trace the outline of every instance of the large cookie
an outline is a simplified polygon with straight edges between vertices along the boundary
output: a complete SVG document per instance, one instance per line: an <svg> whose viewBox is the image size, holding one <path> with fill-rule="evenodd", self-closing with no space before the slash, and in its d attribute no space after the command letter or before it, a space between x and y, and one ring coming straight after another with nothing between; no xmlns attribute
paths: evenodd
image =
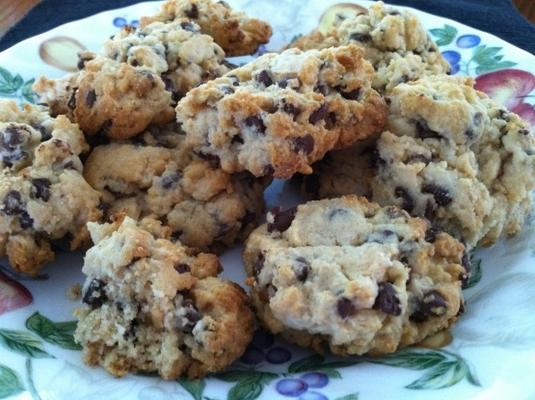
<svg viewBox="0 0 535 400"><path fill-rule="evenodd" d="M141 18L141 26L146 25L154 21L169 21L186 18L199 24L203 33L210 35L224 50L230 56L246 55L254 53L260 45L268 42L272 32L271 27L265 22L255 18L250 18L245 13L232 9L225 1L197 0L169 0L163 4L159 14Z"/></svg>
<svg viewBox="0 0 535 400"><path fill-rule="evenodd" d="M268 214L268 223L255 230L248 239L244 253L244 259L252 290L253 303L260 321L270 330L299 345L312 347L321 352L328 346L334 353L342 355L391 353L402 347L414 344L434 333L451 325L463 309L461 284L468 274L463 264L464 246L447 234L432 231L424 220L410 217L406 212L395 206L383 207L354 195L341 198L309 202L295 208Z"/></svg>
<svg viewBox="0 0 535 400"><path fill-rule="evenodd" d="M21 110L12 101L1 101L0 106L0 155L3 168L0 175L0 254L8 256L11 266L16 270L31 275L36 275L44 264L52 260L54 256L51 245L55 240L66 239L72 250L87 244L89 238L85 226L86 222L98 219L102 212L98 209L101 195L86 183L82 175L83 167L78 155L88 149L81 131L64 116L60 116L55 119L50 117L45 108L27 105Z"/></svg>
<svg viewBox="0 0 535 400"><path fill-rule="evenodd" d="M267 54L221 77L192 90L177 104L177 118L187 135L187 143L196 152L219 161L222 169L230 173L247 170L257 176L271 175L285 179L297 172L311 173L310 164L323 157L327 151L349 145L381 130L384 123L386 108L384 101L370 86L373 69L362 57L362 50L354 45L303 52L297 49L287 50L280 54Z"/></svg>
<svg viewBox="0 0 535 400"><path fill-rule="evenodd" d="M135 221L120 215L114 223L100 225L90 222L89 229L95 245L85 253L83 272L88 276L83 289L83 307L77 311L78 323L75 338L83 347L83 359L90 365L101 365L114 375L121 376L131 372L157 373L165 379L175 379L182 375L195 378L223 369L242 354L252 337L254 321L245 292L237 284L220 279L217 275L221 268L217 257L211 254L197 253L179 243L168 240L171 231L154 220Z"/></svg>
<svg viewBox="0 0 535 400"><path fill-rule="evenodd" d="M263 192L270 179L257 179L247 172L230 175L214 165L213 160L200 158L184 146L184 137L175 124L160 128L152 127L134 141L109 144L95 147L85 164L85 177L91 185L102 193L108 216L122 210L135 219L151 216L160 219L172 228L174 236L186 245L203 249L219 250L245 238L253 228L263 210Z"/></svg>

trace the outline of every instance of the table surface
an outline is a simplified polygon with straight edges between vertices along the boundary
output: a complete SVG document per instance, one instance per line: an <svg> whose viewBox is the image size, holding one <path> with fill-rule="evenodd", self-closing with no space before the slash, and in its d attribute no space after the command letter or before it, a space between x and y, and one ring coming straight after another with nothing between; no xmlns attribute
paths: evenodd
<svg viewBox="0 0 535 400"><path fill-rule="evenodd" d="M18 22L34 7L42 0L0 0L0 38L12 27ZM513 0L513 2L523 16L532 23L535 23L535 0Z"/></svg>

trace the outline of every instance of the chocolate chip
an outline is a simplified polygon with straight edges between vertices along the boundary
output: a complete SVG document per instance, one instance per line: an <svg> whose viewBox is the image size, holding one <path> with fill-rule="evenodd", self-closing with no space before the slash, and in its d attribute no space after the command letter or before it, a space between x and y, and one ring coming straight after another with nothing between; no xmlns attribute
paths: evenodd
<svg viewBox="0 0 535 400"><path fill-rule="evenodd" d="M164 83L165 87L165 90L169 91L171 94L171 96L173 103L177 103L183 95L180 92L175 89L173 81L168 77L162 74L161 78Z"/></svg>
<svg viewBox="0 0 535 400"><path fill-rule="evenodd" d="M324 119L327 114L328 110L328 105L327 103L323 103L320 107L311 113L309 117L309 121L311 124L315 124Z"/></svg>
<svg viewBox="0 0 535 400"><path fill-rule="evenodd" d="M329 211L327 216L329 220L333 220L334 218L338 216L342 216L348 214L348 210L343 208L334 208L336 209L332 209Z"/></svg>
<svg viewBox="0 0 535 400"><path fill-rule="evenodd" d="M326 129L331 129L335 127L336 123L336 118L337 120L336 113L334 112L329 112L325 118L325 125Z"/></svg>
<svg viewBox="0 0 535 400"><path fill-rule="evenodd" d="M224 223L218 223L216 236L214 237L217 239L221 239L223 238L233 230L233 225L231 225Z"/></svg>
<svg viewBox="0 0 535 400"><path fill-rule="evenodd" d="M216 155L207 153L199 152L197 152L197 151L193 153L203 160L208 162L212 168L218 168L220 165L220 158Z"/></svg>
<svg viewBox="0 0 535 400"><path fill-rule="evenodd" d="M2 211L7 215L15 215L20 213L24 210L21 196L20 192L14 190L10 190L6 195L3 202L3 206Z"/></svg>
<svg viewBox="0 0 535 400"><path fill-rule="evenodd" d="M387 164L386 163L386 161L382 158L380 156L379 150L376 148L375 148L371 151L370 162L371 166L374 168L378 168L379 166Z"/></svg>
<svg viewBox="0 0 535 400"><path fill-rule="evenodd" d="M268 232L272 232L275 230L282 232L286 231L290 226L294 218L297 211L297 207L292 207L288 209L280 212L280 208L274 209L271 212L273 216L273 223L268 223L267 228Z"/></svg>
<svg viewBox="0 0 535 400"><path fill-rule="evenodd" d="M82 301L93 309L100 308L108 299L108 298L105 292L105 284L102 280L95 278L90 283L83 297Z"/></svg>
<svg viewBox="0 0 535 400"><path fill-rule="evenodd" d="M277 85L282 88L286 88L288 85L289 78L285 78L277 82Z"/></svg>
<svg viewBox="0 0 535 400"><path fill-rule="evenodd" d="M451 196L448 191L444 188L434 184L423 184L422 187L422 193L428 193L432 194L435 201L439 206L446 206L450 204L453 200Z"/></svg>
<svg viewBox="0 0 535 400"><path fill-rule="evenodd" d="M231 142L233 144L242 144L244 143L244 139L243 138L240 134L237 134L232 137Z"/></svg>
<svg viewBox="0 0 535 400"><path fill-rule="evenodd" d="M190 22L181 22L180 24L181 28L187 31L194 32L198 31L197 30L194 25Z"/></svg>
<svg viewBox="0 0 535 400"><path fill-rule="evenodd" d="M19 217L19 222L22 229L27 229L32 227L33 225L33 220L26 211L24 211L24 210L20 212Z"/></svg>
<svg viewBox="0 0 535 400"><path fill-rule="evenodd" d="M229 60L224 59L221 63L228 68L232 70L238 67L239 66L235 64L228 61ZM232 84L235 86L237 85Z"/></svg>
<svg viewBox="0 0 535 400"><path fill-rule="evenodd" d="M355 33L350 34L349 39L352 40L362 42L368 42L372 40L372 38L370 34L366 33L359 33L355 32Z"/></svg>
<svg viewBox="0 0 535 400"><path fill-rule="evenodd" d="M341 297L337 302L337 310L338 314L341 318L345 319L352 316L356 313L356 308L350 299L349 299L345 297Z"/></svg>
<svg viewBox="0 0 535 400"><path fill-rule="evenodd" d="M322 95L326 96L328 92L328 90L327 86L322 84L319 84L314 87L314 91L317 92L321 93Z"/></svg>
<svg viewBox="0 0 535 400"><path fill-rule="evenodd" d="M32 184L32 192L35 198L41 199L45 202L49 200L50 196L50 190L49 190L51 183L49 179L45 178L35 178L31 180Z"/></svg>
<svg viewBox="0 0 535 400"><path fill-rule="evenodd" d="M447 303L444 297L436 290L428 291L419 302L417 308L410 317L410 320L419 323L427 321L430 317L435 316L441 316L445 314L447 309Z"/></svg>
<svg viewBox="0 0 535 400"><path fill-rule="evenodd" d="M191 271L191 269L189 265L184 263L180 263L174 266L175 270L179 273L186 273Z"/></svg>
<svg viewBox="0 0 535 400"><path fill-rule="evenodd" d="M282 108L282 109L285 113L293 115L293 120L295 121L300 112L301 112L299 108L290 103L285 103Z"/></svg>
<svg viewBox="0 0 535 400"><path fill-rule="evenodd" d="M136 332L138 325L139 327L139 322L137 318L134 318L130 323L128 329L124 332L123 337L128 340L132 338L135 342L136 340ZM117 303L116 306L118 310L122 313L123 311L123 306L121 303Z"/></svg>
<svg viewBox="0 0 535 400"><path fill-rule="evenodd" d="M402 202L401 207L410 213L414 208L414 201L410 194L409 193L405 188L399 186L397 187L396 187L394 192L396 197L401 198Z"/></svg>
<svg viewBox="0 0 535 400"><path fill-rule="evenodd" d="M202 315L197 309L193 303L190 299L185 299L182 305L184 307L185 311L184 319L187 321L183 322L181 327L183 332L188 333L192 332L195 325L198 321L202 319Z"/></svg>
<svg viewBox="0 0 535 400"><path fill-rule="evenodd" d="M299 153L297 152L302 152L306 155L309 155L314 149L314 141L313 137L309 134L307 134L307 135L299 137L293 138L292 141L292 148L294 152Z"/></svg>
<svg viewBox="0 0 535 400"><path fill-rule="evenodd" d="M418 121L420 122L416 122L416 126L417 132L418 137L422 139L432 138L437 139L442 139L442 136L438 133L437 132L432 130L428 127L427 123L423 121Z"/></svg>
<svg viewBox="0 0 535 400"><path fill-rule="evenodd" d="M16 126L10 125L4 130L3 134L0 138L0 146L9 150L13 150L17 148L23 141L23 137L22 130Z"/></svg>
<svg viewBox="0 0 535 400"><path fill-rule="evenodd" d="M180 179L183 175L179 172L176 172L162 177L160 182L162 187L165 189L168 189L175 185Z"/></svg>
<svg viewBox="0 0 535 400"><path fill-rule="evenodd" d="M358 88L348 92L340 91L341 96L348 100L355 100L355 101L359 100L361 90L362 89Z"/></svg>
<svg viewBox="0 0 535 400"><path fill-rule="evenodd" d="M76 97L77 89L79 88L74 88L68 101L67 105L69 109L74 110L76 107Z"/></svg>
<svg viewBox="0 0 535 400"><path fill-rule="evenodd" d="M96 93L94 90L90 90L87 92L86 99L86 103L89 108L92 108L96 100Z"/></svg>
<svg viewBox="0 0 535 400"><path fill-rule="evenodd" d="M245 125L249 127L251 127L258 133L264 134L266 129L266 128L262 119L260 116L248 116L244 121Z"/></svg>
<svg viewBox="0 0 535 400"><path fill-rule="evenodd" d="M404 217L404 215L401 209L395 206L387 206L385 210L386 213L389 218L395 219L399 218Z"/></svg>
<svg viewBox="0 0 535 400"><path fill-rule="evenodd" d="M261 253L252 266L253 274L256 278L260 273L264 266L264 263L265 259L263 255Z"/></svg>
<svg viewBox="0 0 535 400"><path fill-rule="evenodd" d="M374 303L373 308L380 310L387 314L397 316L401 314L401 305L395 287L391 283L387 282L380 282L378 286L378 294L376 298Z"/></svg>
<svg viewBox="0 0 535 400"><path fill-rule="evenodd" d="M310 272L311 268L310 263L303 257L297 257L296 259L296 263L294 267L295 274L297 279L301 282L302 282L306 281Z"/></svg>
<svg viewBox="0 0 535 400"><path fill-rule="evenodd" d="M235 89L233 87L226 85L222 86L221 85L220 89L223 93L225 95L233 94L235 91Z"/></svg>
<svg viewBox="0 0 535 400"><path fill-rule="evenodd" d="M234 75L228 75L227 78L232 79L230 80L234 80L233 81L232 85L235 86L239 86L239 84L240 80L238 76Z"/></svg>
<svg viewBox="0 0 535 400"><path fill-rule="evenodd" d="M185 12L185 13L188 18L197 19L199 16L198 8L196 4L192 4L190 9Z"/></svg>
<svg viewBox="0 0 535 400"><path fill-rule="evenodd" d="M394 16L396 15L400 15L400 12L396 10L390 10L392 11L388 11L387 14L390 15Z"/></svg>
<svg viewBox="0 0 535 400"><path fill-rule="evenodd" d="M257 75L256 79L258 82L264 84L265 88L266 87L272 86L273 82L267 70L263 70Z"/></svg>
<svg viewBox="0 0 535 400"><path fill-rule="evenodd" d="M79 59L77 65L78 70L81 70L85 68L85 63L93 59L93 57L83 57L80 55L79 54Z"/></svg>
<svg viewBox="0 0 535 400"><path fill-rule="evenodd" d="M528 129L520 129L519 131L518 129L518 134L527 136L528 134L529 136L530 132Z"/></svg>

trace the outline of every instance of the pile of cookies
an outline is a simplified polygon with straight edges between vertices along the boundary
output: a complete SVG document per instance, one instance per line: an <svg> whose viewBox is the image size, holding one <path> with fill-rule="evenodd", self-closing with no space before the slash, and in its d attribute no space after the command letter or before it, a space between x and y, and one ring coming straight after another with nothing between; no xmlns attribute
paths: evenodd
<svg viewBox="0 0 535 400"><path fill-rule="evenodd" d="M130 372L155 372L169 380L183 375L193 378L224 369L243 354L258 324L296 344L342 355L385 354L419 342L454 323L464 309L462 287L470 275L469 252L477 246L491 246L500 236L517 234L531 208L531 193L535 185L535 137L526 123L474 89L472 79L448 77L449 66L415 15L376 3L368 11L354 6L335 17L331 26L300 37L280 52L265 54L238 68L224 57L251 54L271 38L269 24L230 8L223 0L168 0L158 14L142 18L139 28L127 27L105 42L100 53L81 52L78 72L59 79L41 78L33 85L42 105L19 109L13 102L0 102L0 249L15 270L33 276L54 257L55 247L86 248L83 271L86 276L75 339L83 346L83 359L120 377ZM263 225L264 191L274 178L291 179L310 201L293 208L270 210ZM243 241L250 299L241 287L218 276L222 269L216 253Z"/></svg>

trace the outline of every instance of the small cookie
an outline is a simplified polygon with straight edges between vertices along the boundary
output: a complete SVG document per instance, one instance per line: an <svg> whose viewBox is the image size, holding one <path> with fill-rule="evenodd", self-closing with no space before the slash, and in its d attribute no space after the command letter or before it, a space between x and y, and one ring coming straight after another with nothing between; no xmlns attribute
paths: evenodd
<svg viewBox="0 0 535 400"><path fill-rule="evenodd" d="M287 178L298 172L311 173L310 164L319 159L329 150L350 145L380 131L384 123L386 108L384 101L377 92L370 87L372 72L372 66L362 58L362 50L354 45L303 52L297 49L287 50L280 54L267 54L221 77L192 90L179 102L177 108L177 119L187 135L187 143L199 154L218 160L223 170L230 173L247 170L257 176L271 175L281 178Z"/></svg>
<svg viewBox="0 0 535 400"><path fill-rule="evenodd" d="M134 67L145 68L157 74L163 79L166 89L171 92L175 102L192 88L197 86L201 83L219 77L230 70L226 65L224 51L213 41L212 37L200 33L200 27L196 23L185 20L176 20L169 23L155 22L139 28L127 27L105 42L103 52L105 56L119 62L125 62Z"/></svg>
<svg viewBox="0 0 535 400"><path fill-rule="evenodd" d="M221 268L218 258L212 254L196 253L179 243L168 241L170 230L154 220L135 221L120 215L113 224L87 224L95 245L86 252L82 271L88 276L83 288L83 307L77 310L78 324L74 339L83 346L83 358L88 365L100 365L113 375L122 376L130 372L158 373L163 379L175 379L181 376L197 378L224 368L241 356L252 338L254 321L245 292L236 284L216 277Z"/></svg>
<svg viewBox="0 0 535 400"><path fill-rule="evenodd" d="M46 263L53 260L54 256L51 245L56 240L65 239L69 242L71 250L84 246L89 238L85 226L86 222L96 220L102 215L98 208L101 196L87 184L82 175L83 167L78 155L88 149L81 131L64 116L60 116L55 119L50 117L44 108L27 105L21 111L13 101L0 101L0 155L2 159L3 169L0 173L0 255L7 255L13 269L32 276L37 275L41 267Z"/></svg>
<svg viewBox="0 0 535 400"><path fill-rule="evenodd" d="M255 230L248 239L244 253L244 260L252 289L253 303L260 321L271 331L299 345L311 347L320 352L327 346L337 355L378 354L391 353L400 348L417 343L427 337L452 325L462 311L463 304L461 283L468 275L462 264L464 246L447 234L430 231L425 220L410 217L406 212L394 206L384 208L361 197L347 196L342 198L310 202L291 209L268 213L268 223Z"/></svg>
<svg viewBox="0 0 535 400"><path fill-rule="evenodd" d="M449 72L450 67L441 55L436 45L427 33L425 29L416 16L409 11L385 6L383 2L377 2L370 7L367 13L351 15L345 18L335 19L335 25L328 33L323 34L317 30L308 35L301 36L288 46L306 50L316 48L324 48L354 43L362 46L365 50L364 57L374 65L375 72L372 86L379 91L389 91L399 83L415 80L425 75L431 75Z"/></svg>
<svg viewBox="0 0 535 400"><path fill-rule="evenodd" d="M228 56L236 56L254 53L260 45L268 42L272 32L271 27L265 22L258 19L248 17L245 13L234 10L224 1L214 2L210 0L169 0L163 4L159 14L141 18L141 27L155 21L169 22L178 19L188 19L200 25L202 32L211 36L224 50Z"/></svg>
<svg viewBox="0 0 535 400"><path fill-rule="evenodd" d="M114 139L124 139L138 134L150 124L161 124L174 120L172 95L160 77L148 69L138 68L103 57L97 57L84 63L81 72L56 80L40 77L32 87L40 97L40 102L47 104L54 115L67 114L71 120L76 122L87 135L102 134Z"/></svg>
<svg viewBox="0 0 535 400"><path fill-rule="evenodd" d="M133 142L112 143L94 148L85 164L85 177L92 187L101 192L108 216L122 210L135 219L151 216L160 219L172 228L174 236L187 246L218 251L243 239L254 227L264 208L263 191L269 183L269 179L256 179L247 172L230 175L217 167L211 159L198 157L184 146L184 138L176 124L161 128L152 127Z"/></svg>

